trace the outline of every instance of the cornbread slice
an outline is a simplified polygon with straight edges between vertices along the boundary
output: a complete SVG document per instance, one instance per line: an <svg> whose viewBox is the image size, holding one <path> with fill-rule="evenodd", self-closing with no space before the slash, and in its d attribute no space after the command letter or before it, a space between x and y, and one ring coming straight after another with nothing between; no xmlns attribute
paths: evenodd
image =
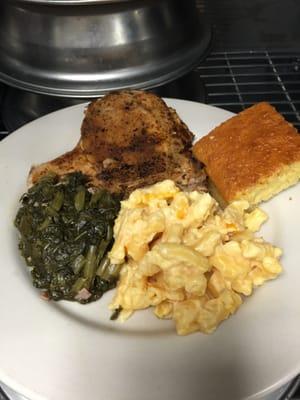
<svg viewBox="0 0 300 400"><path fill-rule="evenodd" d="M240 199L248 200L253 205L269 199L281 191L296 183L300 178L300 136L295 128L289 123L269 104L265 102L261 102L245 110L221 124L196 143L193 148L193 155L204 164L206 172L210 179L214 194L223 199L225 203Z"/></svg>

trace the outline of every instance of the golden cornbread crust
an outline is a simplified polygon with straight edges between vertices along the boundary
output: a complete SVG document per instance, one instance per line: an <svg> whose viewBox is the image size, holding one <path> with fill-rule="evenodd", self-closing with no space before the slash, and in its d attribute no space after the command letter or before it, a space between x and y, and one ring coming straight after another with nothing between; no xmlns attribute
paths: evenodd
<svg viewBox="0 0 300 400"><path fill-rule="evenodd" d="M280 177L281 181L274 190L268 186L268 182L276 183L276 179L290 167L300 161L300 136L295 128L290 124L269 104L265 102L261 102L245 110L221 124L196 143L193 148L193 153L196 158L204 163L207 174L225 201L229 202L241 198L247 199L254 203L266 200L297 181L300 177L300 168L292 168L290 174L296 175L290 176L289 183L284 183L284 176ZM251 195L252 191L260 192L257 196Z"/></svg>

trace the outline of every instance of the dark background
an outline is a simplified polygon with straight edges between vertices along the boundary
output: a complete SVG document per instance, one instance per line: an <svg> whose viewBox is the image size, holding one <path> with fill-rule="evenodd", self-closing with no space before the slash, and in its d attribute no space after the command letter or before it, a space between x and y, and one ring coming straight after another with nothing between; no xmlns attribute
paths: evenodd
<svg viewBox="0 0 300 400"><path fill-rule="evenodd" d="M300 49L300 0L294 0L198 0L199 7L205 11L210 18L214 26L215 30L214 51L250 49L267 49L295 50Z"/></svg>

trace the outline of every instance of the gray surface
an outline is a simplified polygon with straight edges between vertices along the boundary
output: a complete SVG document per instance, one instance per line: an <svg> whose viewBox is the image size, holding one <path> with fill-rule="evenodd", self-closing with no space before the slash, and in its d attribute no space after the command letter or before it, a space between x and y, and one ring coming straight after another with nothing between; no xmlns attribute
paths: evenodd
<svg viewBox="0 0 300 400"><path fill-rule="evenodd" d="M216 32L214 50L227 51L237 50L260 49L282 49L296 50L300 48L300 0L252 0L248 1L242 0L197 0L200 7L207 13L215 27Z"/></svg>

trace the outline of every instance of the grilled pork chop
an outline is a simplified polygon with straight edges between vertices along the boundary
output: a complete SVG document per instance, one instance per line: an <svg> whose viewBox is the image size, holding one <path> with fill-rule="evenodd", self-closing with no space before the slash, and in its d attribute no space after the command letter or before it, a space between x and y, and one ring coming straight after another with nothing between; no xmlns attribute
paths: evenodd
<svg viewBox="0 0 300 400"><path fill-rule="evenodd" d="M81 136L80 140L74 149L53 160L34 167L30 170L29 181L30 185L36 183L40 177L50 172L62 175L70 172L79 171L89 176L92 185L105 188L112 192L127 195L138 187L149 185L164 179L172 179L182 188L187 190L204 189L206 177L201 165L192 158L191 150L193 135L179 117L175 111L167 106L162 99L153 94L142 91L122 91L109 94L104 97L91 102L87 108L81 129Z"/></svg>

